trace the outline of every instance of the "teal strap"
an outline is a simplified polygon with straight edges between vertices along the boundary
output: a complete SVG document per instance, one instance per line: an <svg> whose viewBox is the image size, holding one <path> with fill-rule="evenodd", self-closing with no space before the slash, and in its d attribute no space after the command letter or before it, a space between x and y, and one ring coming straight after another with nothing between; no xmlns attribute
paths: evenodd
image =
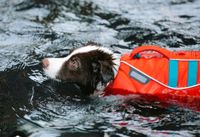
<svg viewBox="0 0 200 137"><path fill-rule="evenodd" d="M169 60L169 71L168 75L169 73L168 79L169 77L168 81L168 85L171 87L177 87L178 81L178 61L176 60Z"/></svg>
<svg viewBox="0 0 200 137"><path fill-rule="evenodd" d="M198 61L189 61L188 68L188 86L192 86L196 84L197 83L197 79L198 67Z"/></svg>

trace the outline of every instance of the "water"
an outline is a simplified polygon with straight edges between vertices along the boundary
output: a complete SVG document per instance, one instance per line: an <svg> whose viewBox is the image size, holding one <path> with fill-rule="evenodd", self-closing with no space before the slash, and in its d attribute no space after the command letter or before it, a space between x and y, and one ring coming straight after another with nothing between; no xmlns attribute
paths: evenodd
<svg viewBox="0 0 200 137"><path fill-rule="evenodd" d="M139 136L174 136L178 137L187 136L200 136L200 117L199 113L190 109L174 105L166 104L154 101L149 101L137 96L133 96L125 97L119 96L99 97L97 94L90 97L81 97L76 85L67 85L49 80L43 73L39 62L45 57L59 57L66 56L72 48L81 46L84 43L91 41L99 43L111 49L117 54L129 53L133 47L144 44L154 44L171 49L177 50L184 49L188 50L195 49L200 49L200 1L198 0L133 0L100 0L96 1L88 0L61 0L57 1L51 0L1 0L0 5L0 112L0 136L5 137L16 131L20 131L31 137L76 137L81 136L86 137L116 137Z"/></svg>

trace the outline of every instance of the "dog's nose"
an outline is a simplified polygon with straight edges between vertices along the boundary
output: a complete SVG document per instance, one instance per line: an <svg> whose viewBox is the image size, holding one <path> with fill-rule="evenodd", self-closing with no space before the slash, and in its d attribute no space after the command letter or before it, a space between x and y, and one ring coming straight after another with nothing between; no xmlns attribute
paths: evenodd
<svg viewBox="0 0 200 137"><path fill-rule="evenodd" d="M43 68L47 68L49 66L49 62L47 58L46 58L42 60L42 64Z"/></svg>

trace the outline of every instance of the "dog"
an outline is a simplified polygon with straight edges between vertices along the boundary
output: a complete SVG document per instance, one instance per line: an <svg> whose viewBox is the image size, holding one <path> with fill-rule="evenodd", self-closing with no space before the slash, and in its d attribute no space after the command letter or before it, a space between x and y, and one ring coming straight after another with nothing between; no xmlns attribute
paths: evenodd
<svg viewBox="0 0 200 137"><path fill-rule="evenodd" d="M182 105L196 109L199 111L200 94L200 51L172 51L153 45L145 45L134 48L130 54L124 54L119 57L107 48L94 44L86 44L88 45L73 50L67 57L61 58L47 58L42 60L43 68L46 75L53 79L69 82L73 82L78 84L82 92L91 95L98 87L99 83L104 84L104 96L111 95L125 95L136 94L148 99L164 102L170 102L173 100L177 102L177 104Z"/></svg>
<svg viewBox="0 0 200 137"><path fill-rule="evenodd" d="M84 94L92 94L97 88L98 84L100 84L104 87L111 81L113 80L117 73L119 64L119 60L115 54L110 50L97 44L92 43L92 44L89 43L85 45L72 51L69 55L63 58L46 58L42 60L42 63L43 69L46 75L52 79L56 80L60 80L66 82L72 82L78 84L81 90Z"/></svg>

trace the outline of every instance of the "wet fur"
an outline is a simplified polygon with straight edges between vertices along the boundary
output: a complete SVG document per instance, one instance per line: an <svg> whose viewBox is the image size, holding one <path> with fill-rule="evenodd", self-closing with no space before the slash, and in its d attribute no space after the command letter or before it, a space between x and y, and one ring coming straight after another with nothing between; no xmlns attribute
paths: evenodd
<svg viewBox="0 0 200 137"><path fill-rule="evenodd" d="M64 63L57 77L57 78L67 82L74 82L78 84L81 88L84 93L89 94L93 93L97 86L97 85L99 82L105 85L107 83L113 79L114 77L114 73L112 69L113 64L114 65L112 61L112 56L108 55L105 53L101 51L95 50L95 51L84 53L77 54L73 56L67 61ZM79 66L73 66L73 63L70 62L75 61L79 63Z"/></svg>
<svg viewBox="0 0 200 137"><path fill-rule="evenodd" d="M80 86L81 90L84 94L92 94L96 89L98 84L100 83L104 85L104 86L109 82L114 79L115 74L114 73L114 65L115 65L114 61L115 59L112 52L111 51L107 51L107 49L102 49L100 46L92 44L87 44L86 47L87 49L87 46L92 46L92 48L98 48L94 50L89 50L85 52L73 54L73 52L78 49L76 49L73 51L67 56L71 57L64 61L55 78L66 82L71 82L76 83Z"/></svg>

